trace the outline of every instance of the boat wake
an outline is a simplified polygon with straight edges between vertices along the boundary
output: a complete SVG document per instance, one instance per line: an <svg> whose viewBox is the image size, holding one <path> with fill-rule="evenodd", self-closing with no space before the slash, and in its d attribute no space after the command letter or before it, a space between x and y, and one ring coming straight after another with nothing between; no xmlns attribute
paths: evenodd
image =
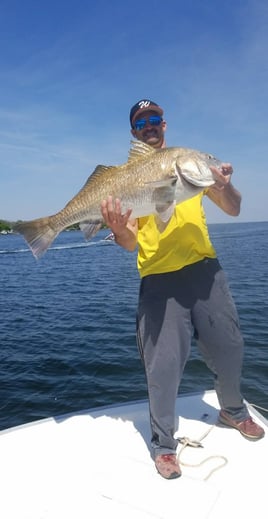
<svg viewBox="0 0 268 519"><path fill-rule="evenodd" d="M94 246L101 246L105 245L105 246L113 244L113 240L109 240L101 239L101 240L82 243L77 243L60 245L56 245L52 247L49 248L48 251L62 250L71 249L75 249L86 248ZM31 250L28 248L17 248L19 249L8 250L6 249L0 250L0 254L12 254L31 253Z"/></svg>

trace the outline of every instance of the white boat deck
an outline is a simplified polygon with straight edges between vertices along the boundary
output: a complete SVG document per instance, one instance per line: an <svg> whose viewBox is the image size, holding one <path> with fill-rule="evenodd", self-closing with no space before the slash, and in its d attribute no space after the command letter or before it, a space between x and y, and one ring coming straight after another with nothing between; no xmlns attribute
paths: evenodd
<svg viewBox="0 0 268 519"><path fill-rule="evenodd" d="M255 420L265 428L267 436L255 443L245 439L235 430L217 426L218 405L215 393L209 390L203 394L184 396L177 399L177 413L179 424L178 436L201 442L202 447L195 448L179 444L178 450L183 476L174 480L165 480L156 471L150 452L150 436L148 406L147 401L81 412L77 414L51 418L0 432L0 458L1 462L0 485L0 519L101 519L105 518L128 519L176 519L235 518L252 519L256 513L265 519L268 515L266 468L268 455L268 422L251 407L250 411Z"/></svg>

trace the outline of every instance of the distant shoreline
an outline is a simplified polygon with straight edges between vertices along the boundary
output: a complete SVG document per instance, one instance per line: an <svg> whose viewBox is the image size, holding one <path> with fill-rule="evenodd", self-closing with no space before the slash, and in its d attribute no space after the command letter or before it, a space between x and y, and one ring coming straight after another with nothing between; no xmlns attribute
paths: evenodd
<svg viewBox="0 0 268 519"><path fill-rule="evenodd" d="M1 220L0 218L0 234L4 235L7 234L12 234L13 232L13 227L16 223L22 221L20 220L15 221ZM259 224L268 223L268 221L264 220L265 221L240 221L234 220L236 221L220 222L207 222L208 227L209 226L214 225L226 225L231 224L229 225L238 224L244 225L251 224ZM65 229L65 231L71 231L76 230L80 231L80 229L79 224L75 224ZM103 225L102 228L107 228L107 226Z"/></svg>

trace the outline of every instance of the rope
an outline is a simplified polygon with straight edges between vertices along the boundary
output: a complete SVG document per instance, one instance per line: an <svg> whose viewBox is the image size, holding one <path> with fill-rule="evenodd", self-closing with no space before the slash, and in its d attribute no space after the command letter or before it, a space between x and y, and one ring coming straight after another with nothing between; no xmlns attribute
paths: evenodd
<svg viewBox="0 0 268 519"><path fill-rule="evenodd" d="M222 468L228 463L228 459L224 456L220 455L215 455L206 457L200 462L196 464L189 464L181 461L181 455L184 450L188 447L198 448L203 447L202 443L201 443L204 438L208 435L215 426L216 425L212 425L198 440L192 440L187 437L181 437L177 439L182 445L182 446L178 453L177 457L179 462L184 466L195 468L197 468L201 466L208 461L212 459L218 459L223 461L217 466L208 473L208 475L202 480L207 481L211 475L221 468ZM252 403L248 403L253 407L260 410L268 413L268 409Z"/></svg>
<svg viewBox="0 0 268 519"><path fill-rule="evenodd" d="M201 466L205 463L212 459L218 459L223 460L217 467L213 468L203 480L206 481L211 477L211 475L221 468L225 466L228 462L227 458L221 455L217 455L209 456L205 458L200 462L196 464L189 464L181 461L181 455L184 450L188 447L198 448L203 447L201 442L211 431L215 427L213 425L197 440L192 440L186 437L177 438L182 445L182 446L178 453L177 457L181 464L181 465L194 468L197 468Z"/></svg>
<svg viewBox="0 0 268 519"><path fill-rule="evenodd" d="M249 405L257 409L259 409L268 413L268 409L260 406L256 404L250 403L249 404Z"/></svg>

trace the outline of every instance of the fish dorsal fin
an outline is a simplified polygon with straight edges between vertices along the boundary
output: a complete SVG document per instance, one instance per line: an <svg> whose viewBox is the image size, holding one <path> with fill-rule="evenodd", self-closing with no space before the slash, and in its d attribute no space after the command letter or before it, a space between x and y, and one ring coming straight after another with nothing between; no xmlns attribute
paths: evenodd
<svg viewBox="0 0 268 519"><path fill-rule="evenodd" d="M117 167L115 166L109 166L101 165L97 165L95 169L90 176L89 176L82 189L90 183L96 179L105 172L107 172L110 170L117 170Z"/></svg>
<svg viewBox="0 0 268 519"><path fill-rule="evenodd" d="M144 158L157 152L156 151L152 146L151 146L141 141L131 141L131 147L129 151L128 160L128 162L134 161L141 158L142 157Z"/></svg>

